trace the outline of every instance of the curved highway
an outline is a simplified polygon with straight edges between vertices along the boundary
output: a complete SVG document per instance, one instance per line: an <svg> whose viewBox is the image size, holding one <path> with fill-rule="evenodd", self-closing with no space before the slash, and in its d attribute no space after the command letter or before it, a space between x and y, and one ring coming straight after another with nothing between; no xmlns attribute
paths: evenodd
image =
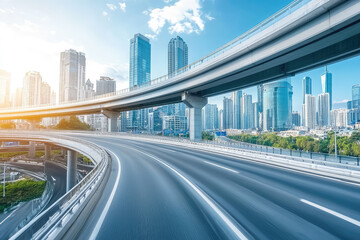
<svg viewBox="0 0 360 240"><path fill-rule="evenodd" d="M304 173L297 172L227 156L187 148L137 140L131 140L112 137L99 137L79 135L79 137L107 148L113 156L112 168L108 183L100 200L79 235L78 239L161 239L328 239L357 239L360 235L360 186Z"/></svg>

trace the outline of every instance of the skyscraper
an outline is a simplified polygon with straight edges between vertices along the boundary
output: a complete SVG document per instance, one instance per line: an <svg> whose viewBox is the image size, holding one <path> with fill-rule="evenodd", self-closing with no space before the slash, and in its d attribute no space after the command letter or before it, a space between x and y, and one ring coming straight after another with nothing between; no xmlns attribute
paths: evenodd
<svg viewBox="0 0 360 240"><path fill-rule="evenodd" d="M100 76L100 79L96 81L96 95L101 95L109 93L116 92L116 81L114 81L114 79L108 77L102 76Z"/></svg>
<svg viewBox="0 0 360 240"><path fill-rule="evenodd" d="M169 41L168 46L168 74L172 74L173 73L177 70L183 67L188 65L188 47L184 40L180 37L178 36L175 38L173 38ZM173 104L169 106L171 110L172 114L178 115L181 116L185 116L185 111L186 107L184 103L176 103L178 104Z"/></svg>
<svg viewBox="0 0 360 240"><path fill-rule="evenodd" d="M204 124L204 128L205 130L209 130L218 129L218 109L216 104L207 104L204 108L204 119L203 117Z"/></svg>
<svg viewBox="0 0 360 240"><path fill-rule="evenodd" d="M298 112L293 112L292 115L292 124L295 126L300 126L301 120L300 113Z"/></svg>
<svg viewBox="0 0 360 240"><path fill-rule="evenodd" d="M253 128L253 118L252 120L253 115L252 96L245 93L244 92L241 98L241 129L249 129Z"/></svg>
<svg viewBox="0 0 360 240"><path fill-rule="evenodd" d="M352 88L352 103L351 108L359 108L360 106L360 84L356 84L358 85L353 85Z"/></svg>
<svg viewBox="0 0 360 240"><path fill-rule="evenodd" d="M325 73L321 76L322 92L323 93L329 93L330 105L330 110L332 110L332 73L328 72L327 65L325 68Z"/></svg>
<svg viewBox="0 0 360 240"><path fill-rule="evenodd" d="M281 131L291 129L292 125L292 99L293 91L290 79L283 79L285 80L280 80L269 83L263 84L262 88L263 90L263 112L262 116L263 128L264 130L273 131Z"/></svg>
<svg viewBox="0 0 360 240"><path fill-rule="evenodd" d="M94 84L90 81L92 80L88 79L85 84L85 99L94 97L95 95Z"/></svg>
<svg viewBox="0 0 360 240"><path fill-rule="evenodd" d="M85 54L81 52L78 52L72 49L70 49L60 53L60 70L59 93L59 101L60 103L68 101L76 100L80 100L85 98L85 79L86 61Z"/></svg>
<svg viewBox="0 0 360 240"><path fill-rule="evenodd" d="M305 127L312 129L314 129L316 125L316 97L309 94L306 94L305 97L305 102L304 106L305 112Z"/></svg>
<svg viewBox="0 0 360 240"><path fill-rule="evenodd" d="M229 129L233 128L233 102L231 98L224 97L223 102L223 125L223 129Z"/></svg>
<svg viewBox="0 0 360 240"><path fill-rule="evenodd" d="M11 74L8 72L1 70L0 71L0 108L7 107L11 106L10 105L10 86Z"/></svg>
<svg viewBox="0 0 360 240"><path fill-rule="evenodd" d="M136 86L148 83L150 82L151 62L151 47L150 40L146 37L139 33L134 35L134 37L130 41L130 71L129 75L130 79L129 86L130 88Z"/></svg>
<svg viewBox="0 0 360 240"><path fill-rule="evenodd" d="M50 104L51 102L51 88L49 84L44 82L41 83L40 98L40 104Z"/></svg>
<svg viewBox="0 0 360 240"><path fill-rule="evenodd" d="M312 94L312 80L311 78L306 76L306 77L303 78L302 83L302 92L303 100L303 104L305 104L305 95L308 94Z"/></svg>
<svg viewBox="0 0 360 240"><path fill-rule="evenodd" d="M170 74L183 67L188 65L188 47L184 40L180 37L178 35L176 38L172 38L169 42L168 47L168 74Z"/></svg>
<svg viewBox="0 0 360 240"><path fill-rule="evenodd" d="M27 72L23 80L23 88L22 105L25 106L29 106L40 105L41 103L41 96L42 78L39 72L32 71L28 71L30 72Z"/></svg>
<svg viewBox="0 0 360 240"><path fill-rule="evenodd" d="M240 129L241 127L241 103L242 91L234 91L233 93L232 91L233 108L233 128L236 129Z"/></svg>
<svg viewBox="0 0 360 240"><path fill-rule="evenodd" d="M150 84L151 60L151 47L150 40L141 34L137 33L130 41L130 62L129 75L130 79L129 86L130 88L146 84ZM129 111L129 116L127 120L128 128L134 130L148 128L147 118L148 119L148 109L142 109L140 110Z"/></svg>
<svg viewBox="0 0 360 240"><path fill-rule="evenodd" d="M329 93L323 93L318 95L318 122L320 127L329 126L330 124L330 102Z"/></svg>
<svg viewBox="0 0 360 240"><path fill-rule="evenodd" d="M253 103L252 104L253 109L252 113L253 115L252 119L253 123L253 128L258 129L259 129L260 119L259 111L259 107L258 102L255 102Z"/></svg>

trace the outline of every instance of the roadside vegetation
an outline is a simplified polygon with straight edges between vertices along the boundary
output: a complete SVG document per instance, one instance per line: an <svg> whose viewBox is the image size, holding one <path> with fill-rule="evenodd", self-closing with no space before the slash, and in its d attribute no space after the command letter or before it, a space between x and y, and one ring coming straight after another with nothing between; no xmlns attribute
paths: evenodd
<svg viewBox="0 0 360 240"><path fill-rule="evenodd" d="M84 163L89 165L93 163L92 162L89 158L82 154L79 154L79 158L81 158L82 159Z"/></svg>
<svg viewBox="0 0 360 240"><path fill-rule="evenodd" d="M6 209L12 206L14 206L21 202L28 201L36 198L40 198L45 189L46 181L37 181L30 179L25 179L21 180L11 183L6 183L5 190L6 194L5 197L0 196L0 214ZM0 188L0 192L3 193L3 185L1 184Z"/></svg>
<svg viewBox="0 0 360 240"><path fill-rule="evenodd" d="M92 130L90 125L85 123L81 121L75 116L71 116L69 120L64 119L66 118L61 119L59 123L55 126L55 129L64 130L85 130L89 131Z"/></svg>
<svg viewBox="0 0 360 240"><path fill-rule="evenodd" d="M275 134L271 133L259 135L243 134L233 136L229 136L229 138L238 141L255 144L274 147L286 149L300 150L304 151L326 153L333 154L335 151L335 137L334 132L329 132L326 138L317 140L312 137L308 136L290 137L280 137ZM356 157L360 157L360 132L354 132L351 137L343 136L337 136L337 141L338 153L342 155L352 156Z"/></svg>
<svg viewBox="0 0 360 240"><path fill-rule="evenodd" d="M212 141L214 137L213 136L211 133L203 131L202 134L202 140L208 141Z"/></svg>
<svg viewBox="0 0 360 240"><path fill-rule="evenodd" d="M9 122L3 121L4 122L0 122L0 129L14 129L16 128L16 124L14 122L10 121Z"/></svg>

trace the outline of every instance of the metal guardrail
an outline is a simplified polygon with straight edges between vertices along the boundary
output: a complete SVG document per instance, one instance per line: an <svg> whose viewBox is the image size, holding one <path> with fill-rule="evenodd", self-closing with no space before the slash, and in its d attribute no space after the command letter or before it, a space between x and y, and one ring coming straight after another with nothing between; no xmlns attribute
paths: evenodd
<svg viewBox="0 0 360 240"><path fill-rule="evenodd" d="M66 104L78 102L90 102L95 100L124 94L136 90L143 88L152 86L165 81L174 77L178 76L203 64L221 55L237 46L255 35L271 26L284 18L297 10L311 1L312 0L296 0L291 3L279 11L257 25L230 42L198 60L170 74L165 75L154 79L149 82L143 84L128 88L116 91L116 92L100 95L95 96L82 101L75 100L71 101L64 102L60 104L46 104L34 106L19 107L5 108L6 109L20 109L37 107L62 106L62 105L66 106Z"/></svg>
<svg viewBox="0 0 360 240"><path fill-rule="evenodd" d="M54 144L86 154L86 150L80 151L79 147L82 147L93 153L97 152L97 157L95 153L88 157L92 159L96 158L96 165L82 180L63 196L33 219L26 225L9 239L60 239L66 235L77 217L81 214L90 201L95 201L96 199L92 198L94 193L99 194L100 186L104 185L104 180L110 171L108 167L111 161L109 154L104 150L96 145L82 140L75 140L69 137L58 137L39 135L41 136L31 136L31 140L44 142L48 141ZM74 142L72 146L67 145L72 142ZM68 143L64 146L64 140ZM19 134L14 134L14 136L19 136ZM84 223L76 223L80 225Z"/></svg>
<svg viewBox="0 0 360 240"><path fill-rule="evenodd" d="M341 164L336 167L351 168L352 166L356 167L360 166L360 157L355 157L339 155L336 159L335 155L294 150L283 149L279 148L265 146L240 142L234 142L202 141L192 142L187 138L159 136L143 134L116 133L98 133L101 134L120 135L144 137L153 138L151 139L168 140L187 143L198 144L204 143L211 145L239 149L266 154L270 154L279 155L286 159L302 161L311 162L323 165L331 165L331 163Z"/></svg>

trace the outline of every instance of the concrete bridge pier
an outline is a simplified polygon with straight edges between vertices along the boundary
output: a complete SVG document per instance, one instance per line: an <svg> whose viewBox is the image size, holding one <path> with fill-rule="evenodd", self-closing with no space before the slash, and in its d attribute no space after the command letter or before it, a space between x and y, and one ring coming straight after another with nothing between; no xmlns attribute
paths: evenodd
<svg viewBox="0 0 360 240"><path fill-rule="evenodd" d="M189 108L189 119L190 127L189 125L190 139L192 141L197 141L202 139L202 109L207 103L207 98L191 94L186 93L182 93L182 100Z"/></svg>
<svg viewBox="0 0 360 240"><path fill-rule="evenodd" d="M44 153L45 151L44 159L47 161L49 161L51 157L51 146L47 144L45 144L45 146Z"/></svg>
<svg viewBox="0 0 360 240"><path fill-rule="evenodd" d="M34 141L30 141L29 144L29 150L28 157L33 159L34 157L35 159L36 149L36 143Z"/></svg>
<svg viewBox="0 0 360 240"><path fill-rule="evenodd" d="M111 110L102 109L101 111L103 115L105 115L108 119L108 132L118 132L117 120L120 115L120 112L110 111Z"/></svg>
<svg viewBox="0 0 360 240"><path fill-rule="evenodd" d="M66 186L66 190L67 192L73 188L76 185L77 181L77 177L76 179L77 173L77 152L76 152L72 150L67 150L67 173Z"/></svg>

